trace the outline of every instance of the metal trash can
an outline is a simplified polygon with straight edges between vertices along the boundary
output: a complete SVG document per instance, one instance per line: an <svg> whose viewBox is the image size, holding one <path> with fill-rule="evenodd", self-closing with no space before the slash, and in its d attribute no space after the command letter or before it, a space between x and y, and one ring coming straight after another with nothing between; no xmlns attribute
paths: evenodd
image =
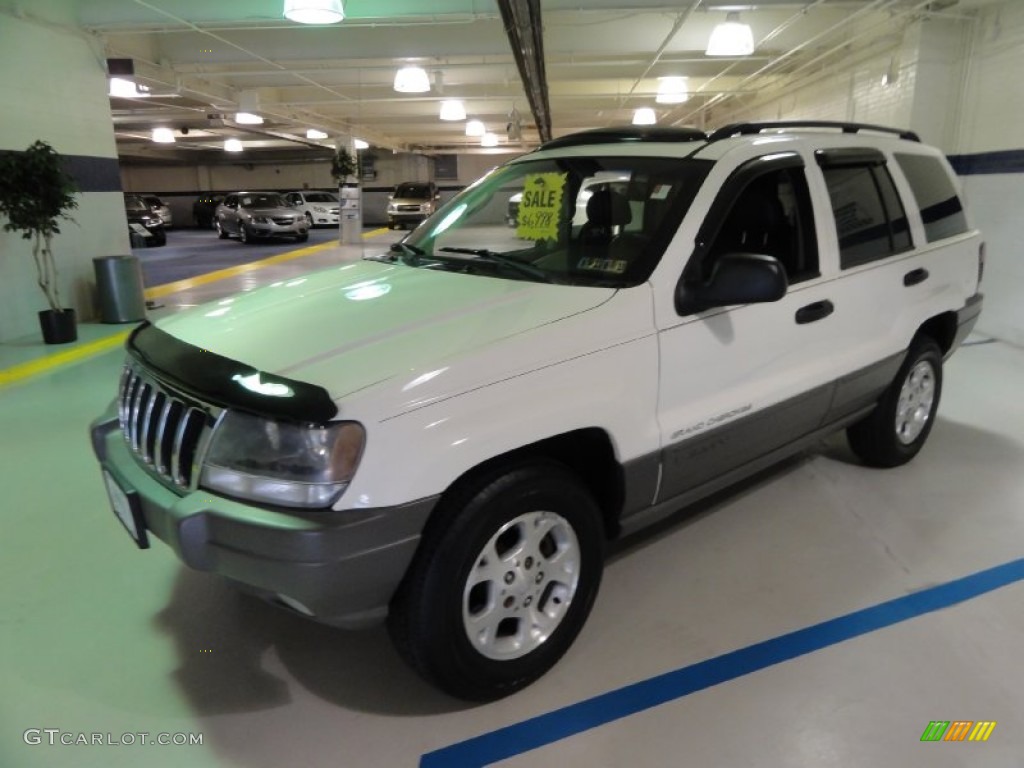
<svg viewBox="0 0 1024 768"><path fill-rule="evenodd" d="M145 320L146 307L141 264L136 256L105 256L93 258L100 310L101 321L105 323L124 323Z"/></svg>

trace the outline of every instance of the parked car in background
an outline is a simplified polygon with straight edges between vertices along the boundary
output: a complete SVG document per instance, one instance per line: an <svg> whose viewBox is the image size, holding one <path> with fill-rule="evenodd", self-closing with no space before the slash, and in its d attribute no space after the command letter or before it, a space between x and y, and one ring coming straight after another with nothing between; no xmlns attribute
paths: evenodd
<svg viewBox="0 0 1024 768"><path fill-rule="evenodd" d="M388 228L393 229L399 227L404 228L406 224L418 224L431 215L438 206L440 201L440 194L436 184L432 182L403 182L397 186L394 193L389 199L387 208Z"/></svg>
<svg viewBox="0 0 1024 768"><path fill-rule="evenodd" d="M228 194L216 210L215 227L220 238L236 237L244 244L259 239L281 237L292 237L298 242L307 241L309 226L304 215L288 205L283 196L275 192L239 192Z"/></svg>
<svg viewBox="0 0 1024 768"><path fill-rule="evenodd" d="M194 225L203 229L210 229L214 228L215 213L218 205L223 201L224 197L220 195L205 195L198 198L193 204L192 211Z"/></svg>
<svg viewBox="0 0 1024 768"><path fill-rule="evenodd" d="M303 213L310 228L320 225L339 225L339 201L337 195L331 191L308 190L285 193L285 199L287 203Z"/></svg>
<svg viewBox="0 0 1024 768"><path fill-rule="evenodd" d="M171 228L173 224L173 217L170 208L157 196L153 194L139 194L138 196L144 201L151 213L159 218L165 228Z"/></svg>
<svg viewBox="0 0 1024 768"><path fill-rule="evenodd" d="M124 197L126 216L131 240L133 247L140 243L145 247L166 245L166 233L161 218L153 214L145 201L141 196L129 194Z"/></svg>

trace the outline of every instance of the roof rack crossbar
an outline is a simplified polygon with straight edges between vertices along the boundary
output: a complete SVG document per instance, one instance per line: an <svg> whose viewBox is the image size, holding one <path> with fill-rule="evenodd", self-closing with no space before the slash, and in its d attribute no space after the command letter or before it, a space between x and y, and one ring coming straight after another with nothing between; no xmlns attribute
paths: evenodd
<svg viewBox="0 0 1024 768"><path fill-rule="evenodd" d="M845 133L857 133L863 130L894 134L903 139L920 142L918 135L913 131L871 124L835 121L808 121L794 120L787 121L743 122L731 124L712 132L708 137L708 141L712 142L738 135L746 135L759 133L764 130L792 128L825 128L838 129Z"/></svg>
<svg viewBox="0 0 1024 768"><path fill-rule="evenodd" d="M706 140L706 134L700 130L688 128L648 127L611 126L573 133L549 141L541 145L540 149L547 149L603 143L650 142L685 142Z"/></svg>

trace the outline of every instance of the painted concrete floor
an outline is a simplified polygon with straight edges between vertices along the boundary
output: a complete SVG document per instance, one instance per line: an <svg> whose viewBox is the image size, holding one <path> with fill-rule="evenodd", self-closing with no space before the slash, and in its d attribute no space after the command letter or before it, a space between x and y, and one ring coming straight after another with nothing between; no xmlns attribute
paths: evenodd
<svg viewBox="0 0 1024 768"><path fill-rule="evenodd" d="M949 361L939 420L923 453L907 467L883 472L856 466L840 436L614 551L594 612L573 649L546 678L508 700L472 707L436 693L402 665L382 630L348 633L320 626L234 593L212 576L185 569L162 544L137 551L110 510L86 435L87 424L114 395L121 354L106 352L0 389L4 529L0 550L0 767L216 767L472 765L598 767L735 766L1020 766L1024 749L1024 669L1019 660L1024 641L1023 595L1024 506L1024 351L996 342L965 346ZM788 639L721 661L724 681L685 693L695 664L897 598L952 594L951 581L1011 562L1002 587L947 607L907 618L885 608L884 627L845 640L811 629L820 649L771 665L773 648L791 652L798 640ZM331 249L162 297L165 312L307 269L358 257L358 249ZM997 721L987 743L921 743L923 730L933 720ZM161 734L202 735L202 745L148 745ZM656 705L652 687L622 688L649 679L665 701ZM589 709L571 706L607 693ZM657 676L686 669L675 683ZM103 744L60 744L91 739L98 733Z"/></svg>

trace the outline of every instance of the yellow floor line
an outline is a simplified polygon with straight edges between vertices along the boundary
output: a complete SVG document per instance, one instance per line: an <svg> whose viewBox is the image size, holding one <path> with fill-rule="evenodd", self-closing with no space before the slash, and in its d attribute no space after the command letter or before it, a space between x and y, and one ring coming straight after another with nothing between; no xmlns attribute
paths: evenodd
<svg viewBox="0 0 1024 768"><path fill-rule="evenodd" d="M114 335L80 345L70 349L0 370L0 388L101 353L122 345L131 331L124 331ZM330 242L283 253L265 259L150 288L144 291L146 299L153 299L257 270L273 265L315 254L336 246L337 242ZM387 232L385 227L363 233L362 238L371 238Z"/></svg>
<svg viewBox="0 0 1024 768"><path fill-rule="evenodd" d="M114 335L83 344L67 350L0 370L0 387L6 386L49 371L55 368L88 358L122 345L131 331L123 331Z"/></svg>
<svg viewBox="0 0 1024 768"><path fill-rule="evenodd" d="M337 242L332 242L321 244L283 253L258 261L219 270L194 277L152 287L145 291L145 298L151 300L225 279L238 276L270 266L315 254L331 248L337 246ZM363 233L363 239L374 237L387 232L386 227Z"/></svg>

